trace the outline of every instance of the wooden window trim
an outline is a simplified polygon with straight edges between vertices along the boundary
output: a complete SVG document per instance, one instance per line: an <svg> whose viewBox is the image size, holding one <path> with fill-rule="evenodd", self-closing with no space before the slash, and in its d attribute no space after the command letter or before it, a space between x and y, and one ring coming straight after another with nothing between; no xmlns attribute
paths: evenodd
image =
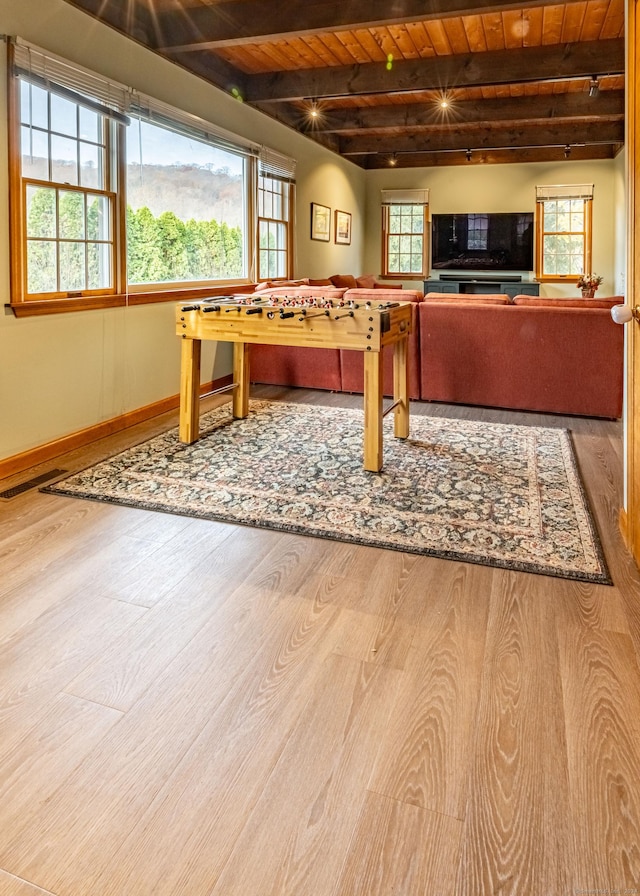
<svg viewBox="0 0 640 896"><path fill-rule="evenodd" d="M185 289L171 289L164 291L148 291L137 293L119 293L109 296L101 295L76 297L60 299L32 300L17 304L8 304L17 318L90 310L152 304L183 302L217 296L252 292L256 283L245 282L241 284L223 285Z"/></svg>
<svg viewBox="0 0 640 896"><path fill-rule="evenodd" d="M579 275L573 274L566 275L548 274L543 274L544 218L544 200L538 200L536 204L535 218L536 238L535 263L535 279L540 282L551 283L575 283ZM590 272L592 264L592 226L593 200L589 198L583 198L585 206L584 236L585 242L584 273ZM554 201L551 197L549 201Z"/></svg>
<svg viewBox="0 0 640 896"><path fill-rule="evenodd" d="M257 254L256 265L256 278L260 280L259 242L260 224L264 221L285 225L286 233L286 245L284 250L277 250L286 252L286 273L280 279L291 279L293 275L293 248L294 236L293 231L295 203L295 182L288 180L288 184L287 219L271 218L259 215L259 200L256 201L255 219L256 221L255 234ZM260 190L260 176L256 171L257 189ZM284 180L273 175L267 175L272 179L284 182Z"/></svg>
<svg viewBox="0 0 640 896"><path fill-rule="evenodd" d="M423 205L423 231L422 272L389 272L388 267L388 239L389 235L388 220L390 214L388 205L383 205L381 210L382 212L382 242L381 277L387 280L413 280L426 279L427 275L428 261L430 248L428 244L429 240L429 209L428 205Z"/></svg>
<svg viewBox="0 0 640 896"><path fill-rule="evenodd" d="M26 228L24 190L21 165L20 118L20 78L15 72L13 48L10 43L8 55L8 119L9 187L10 300L6 305L17 318L95 310L136 305L195 300L204 297L251 291L255 284L248 279L240 281L216 281L206 285L199 283L189 286L174 287L163 284L157 287L142 285L127 288L126 203L126 136L124 126L116 122L108 128L107 138L108 168L108 191L115 194L113 227L114 233L114 287L107 291L84 291L79 295L56 294L45 298L30 298L26 296ZM293 252L293 233L290 225L288 231L288 264L292 266ZM293 209L293 192L290 190L290 202Z"/></svg>
<svg viewBox="0 0 640 896"><path fill-rule="evenodd" d="M67 189L84 193L93 193L107 197L111 201L113 238L112 277L113 286L106 290L80 290L79 294L57 293L32 298L27 295L26 220L26 189L28 184L39 182L22 176L21 159L20 78L15 72L13 47L10 43L8 57L8 114L9 158L10 254L10 301L8 305L16 317L21 317L114 307L124 304L123 278L127 275L121 257L123 217L122 210L127 198L116 188L123 183L124 159L121 152L114 151L112 138L115 127L119 150L124 144L124 127L120 124L107 122L105 141L105 152L107 156L107 181L104 188L86 188L80 185L65 185L47 181L41 184L56 190ZM126 243L123 250L126 256Z"/></svg>
<svg viewBox="0 0 640 896"><path fill-rule="evenodd" d="M102 189L40 181L28 178L21 178L20 215L21 226L20 241L20 253L22 260L22 279L21 286L24 296L24 302L39 301L46 302L60 299L65 300L71 298L93 298L97 296L109 297L120 291L117 284L117 267L116 256L118 251L116 218L118 203L118 198L115 193ZM28 238L26 234L26 213L27 201L26 196L29 186L41 186L47 189L82 194L89 194L102 197L109 201L111 209L111 221L113 233L113 238L107 242L112 248L112 271L113 287L105 289L86 289L75 291L57 291L45 294L41 299L31 299L27 297L25 248L28 242ZM87 242L86 239L79 242Z"/></svg>

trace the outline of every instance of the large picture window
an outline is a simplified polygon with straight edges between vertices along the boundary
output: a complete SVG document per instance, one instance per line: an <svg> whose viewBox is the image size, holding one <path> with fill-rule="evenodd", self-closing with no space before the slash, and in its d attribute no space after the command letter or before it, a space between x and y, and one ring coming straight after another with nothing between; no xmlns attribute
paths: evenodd
<svg viewBox="0 0 640 896"><path fill-rule="evenodd" d="M592 207L593 185L564 185L536 187L536 279L544 281L557 281L572 280L591 269L592 237Z"/></svg>
<svg viewBox="0 0 640 896"><path fill-rule="evenodd" d="M428 230L427 226L428 198L428 191L383 191L382 212L382 238L383 276L390 278L425 278L428 265Z"/></svg>
<svg viewBox="0 0 640 896"><path fill-rule="evenodd" d="M138 119L127 130L127 274L130 287L146 284L169 284L223 280L228 281L247 279L245 157L175 131L171 127Z"/></svg>

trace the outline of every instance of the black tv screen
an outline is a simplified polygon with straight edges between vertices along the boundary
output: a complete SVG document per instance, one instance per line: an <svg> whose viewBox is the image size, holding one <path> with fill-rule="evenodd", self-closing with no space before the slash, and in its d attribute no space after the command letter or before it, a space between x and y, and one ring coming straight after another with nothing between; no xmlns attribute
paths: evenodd
<svg viewBox="0 0 640 896"><path fill-rule="evenodd" d="M432 218L432 268L445 269L455 271L533 271L533 212L513 213L434 214Z"/></svg>

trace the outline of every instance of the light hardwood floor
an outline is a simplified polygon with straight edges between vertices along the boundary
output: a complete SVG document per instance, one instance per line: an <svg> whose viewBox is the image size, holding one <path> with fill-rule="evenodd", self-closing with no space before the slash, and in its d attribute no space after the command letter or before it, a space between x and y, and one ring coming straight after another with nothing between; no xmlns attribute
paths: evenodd
<svg viewBox="0 0 640 896"><path fill-rule="evenodd" d="M622 489L621 423L415 403L411 413L569 427L615 585L592 585L45 495L33 490L0 504L0 894L11 896L545 896L640 893L640 576L617 531ZM167 415L49 463L72 471L176 424L176 415ZM261 396L359 406L359 397L262 387Z"/></svg>

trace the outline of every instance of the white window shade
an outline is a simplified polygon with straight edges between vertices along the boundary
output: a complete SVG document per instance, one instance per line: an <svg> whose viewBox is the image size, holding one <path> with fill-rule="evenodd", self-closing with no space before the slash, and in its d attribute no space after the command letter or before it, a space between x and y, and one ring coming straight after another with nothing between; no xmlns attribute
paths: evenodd
<svg viewBox="0 0 640 896"><path fill-rule="evenodd" d="M52 54L16 37L10 39L13 50L13 67L16 74L102 114L112 117L124 124L130 124L129 115L144 119L182 134L226 150L257 157L260 149L259 145L189 113L142 94L127 86L106 78Z"/></svg>
<svg viewBox="0 0 640 896"><path fill-rule="evenodd" d="M261 147L259 154L259 174L262 176L274 177L291 182L295 182L296 168L296 161L292 159L266 147Z"/></svg>
<svg viewBox="0 0 640 896"><path fill-rule="evenodd" d="M593 199L594 188L594 184L570 184L568 185L550 185L536 186L536 201L542 201L560 199Z"/></svg>
<svg viewBox="0 0 640 896"><path fill-rule="evenodd" d="M423 189L421 190L381 190L381 199L382 205L428 205L429 201L429 189Z"/></svg>
<svg viewBox="0 0 640 896"><path fill-rule="evenodd" d="M125 124L129 123L126 113L129 103L129 91L126 86L110 80L42 50L18 38L12 38L10 42L13 53L13 65L14 73L34 83L105 115L115 118Z"/></svg>
<svg viewBox="0 0 640 896"><path fill-rule="evenodd" d="M129 109L132 115L166 128L187 137L199 140L224 150L238 153L249 156L257 156L259 149L258 145L189 113L164 103L154 98L132 92Z"/></svg>

